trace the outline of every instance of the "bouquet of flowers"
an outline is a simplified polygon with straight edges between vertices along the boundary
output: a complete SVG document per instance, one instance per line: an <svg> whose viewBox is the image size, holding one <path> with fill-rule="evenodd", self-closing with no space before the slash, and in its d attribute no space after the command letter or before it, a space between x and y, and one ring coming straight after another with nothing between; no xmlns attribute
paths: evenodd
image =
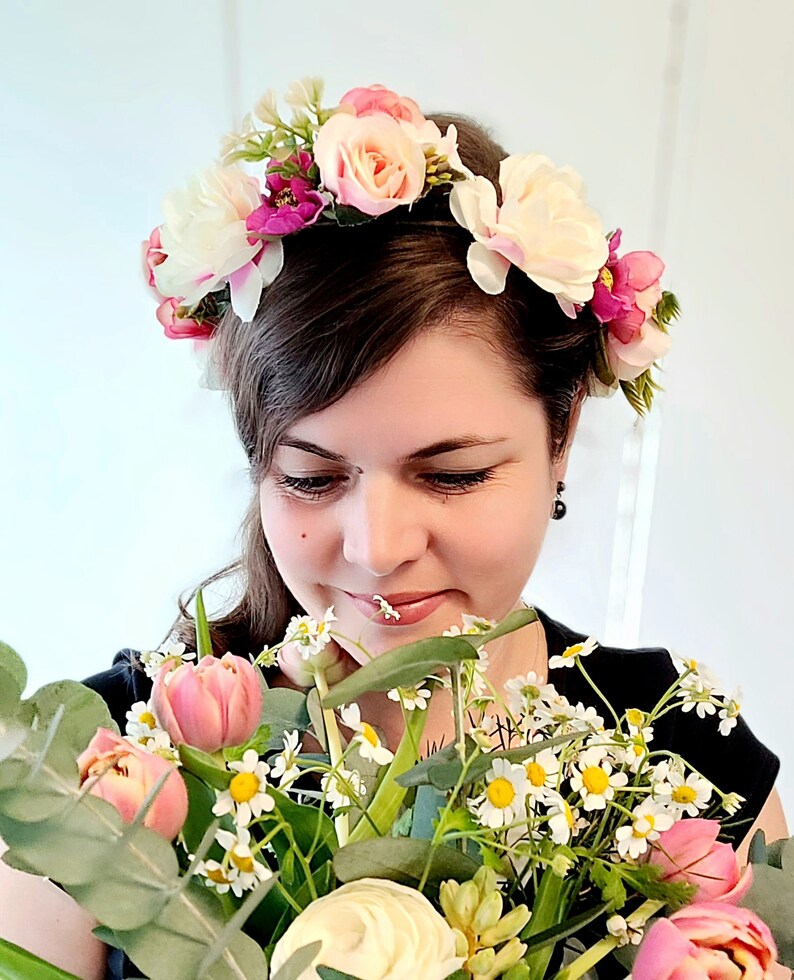
<svg viewBox="0 0 794 980"><path fill-rule="evenodd" d="M537 619L532 608L514 612L499 623L469 615L444 634L388 651L340 680L332 607L321 621L294 616L282 642L251 658L213 655L200 593L196 602L197 652L173 641L141 657L153 681L151 701L131 706L125 736L118 734L102 699L77 682L58 681L24 700L25 668L11 648L0 645L0 834L10 848L3 859L22 870L52 877L98 921L97 935L126 954L151 979L370 980L495 980L576 980L614 954L636 980L689 976L764 977L777 958L794 965L794 843L753 843L753 867L741 872L731 845L719 842L720 818L731 818L743 801L727 787L714 786L677 754L653 747L654 724L667 712L694 710L727 735L735 723L739 705L716 688L704 667L684 662L677 680L650 711L634 708L602 718L594 707L571 702L532 673L514 678L499 692L488 681L488 643ZM423 760L419 748L430 698L445 687L452 704L456 740ZM405 731L392 753L356 702L369 691L385 692L401 706ZM0 964L16 964L18 975L46 978L65 975L16 947L0 943ZM590 638L549 663L581 671L601 703L606 703L586 668L599 646ZM267 667L276 664L305 690L267 686ZM377 595L378 616L399 615Z"/></svg>

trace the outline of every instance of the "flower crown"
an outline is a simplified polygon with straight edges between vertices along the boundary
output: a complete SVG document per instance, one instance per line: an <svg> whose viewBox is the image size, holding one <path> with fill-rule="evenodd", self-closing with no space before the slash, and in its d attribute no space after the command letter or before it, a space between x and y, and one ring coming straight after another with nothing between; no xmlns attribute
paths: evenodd
<svg viewBox="0 0 794 980"><path fill-rule="evenodd" d="M223 142L221 163L191 178L186 187L164 198L165 221L144 244L145 275L160 304L156 314L168 337L209 340L228 306L245 322L253 319L264 287L273 282L283 266L283 238L324 220L344 225L363 223L433 193L447 192L452 218L473 235L466 262L474 280L488 295L502 293L511 264L556 298L566 315L574 319L586 306L601 326L593 394L610 394L620 386L640 416L650 407L657 386L650 371L669 349L668 325L680 311L674 294L660 290L663 263L653 252L637 251L618 256L622 231L604 234L598 214L586 204L583 181L571 167L558 168L542 154L509 155L500 163L501 206L491 180L472 173L458 156L456 127L450 124L444 134L412 101L379 85L349 90L334 109L321 108L323 85L319 79L305 79L291 85L284 99L293 111L288 123L280 116L274 92L267 93L245 119L243 133L228 133ZM258 170L262 178L245 172L239 165L243 161Z"/></svg>

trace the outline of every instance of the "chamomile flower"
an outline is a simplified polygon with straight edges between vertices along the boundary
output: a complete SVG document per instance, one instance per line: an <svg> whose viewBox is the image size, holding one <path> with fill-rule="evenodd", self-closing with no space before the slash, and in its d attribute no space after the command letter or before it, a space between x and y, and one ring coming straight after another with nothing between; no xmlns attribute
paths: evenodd
<svg viewBox="0 0 794 980"><path fill-rule="evenodd" d="M373 601L379 603L381 612L385 619L394 619L395 621L399 621L401 617L400 613L393 608L383 597L375 593L372 597Z"/></svg>
<svg viewBox="0 0 794 980"><path fill-rule="evenodd" d="M568 844L572 837L576 836L583 827L587 826L588 821L581 817L578 808L572 808L559 793L549 794L547 801L549 807L547 812L549 817L548 824L552 841L557 844L562 845Z"/></svg>
<svg viewBox="0 0 794 980"><path fill-rule="evenodd" d="M147 752L158 755L170 762L178 767L182 765L178 752L166 731L157 731L149 737L145 739L139 739L138 742Z"/></svg>
<svg viewBox="0 0 794 980"><path fill-rule="evenodd" d="M606 921L607 930L610 935L619 939L619 946L631 945L638 945L642 940L644 933L643 927L635 924L631 921L616 913Z"/></svg>
<svg viewBox="0 0 794 980"><path fill-rule="evenodd" d="M470 807L477 817L481 824L492 829L496 829L509 825L525 813L526 799L529 790L527 773L523 765L511 763L505 758L496 758L486 777L486 789L484 794L470 803Z"/></svg>
<svg viewBox="0 0 794 980"><path fill-rule="evenodd" d="M595 650L598 645L598 641L593 637L589 637L581 643L574 644L566 648L561 655L554 656L549 659L548 665L549 669L561 667L570 667L575 666L577 657L582 658L588 656Z"/></svg>
<svg viewBox="0 0 794 980"><path fill-rule="evenodd" d="M299 742L299 734L297 730L289 731L283 734L283 750L275 757L269 774L272 779L279 779L279 787L285 787L290 783L301 773L296 760L302 748L302 742Z"/></svg>
<svg viewBox="0 0 794 980"><path fill-rule="evenodd" d="M149 702L140 701L134 703L130 710L126 712L126 735L143 745L149 739L162 730L158 723L157 719Z"/></svg>
<svg viewBox="0 0 794 980"><path fill-rule="evenodd" d="M511 713L517 717L526 714L537 701L548 696L553 697L557 694L553 685L544 683L544 678L540 676L533 670L524 675L519 675L507 681L505 685L505 690L508 700L508 707Z"/></svg>
<svg viewBox="0 0 794 980"><path fill-rule="evenodd" d="M681 772L671 769L664 780L655 784L653 790L654 797L664 803L677 814L681 815L685 814L691 817L696 817L700 811L707 807L712 794L712 785L705 779L694 772L685 777Z"/></svg>
<svg viewBox="0 0 794 980"><path fill-rule="evenodd" d="M270 768L267 763L261 761L254 749L247 749L241 761L229 763L229 768L235 771L236 775L232 777L228 789L219 793L217 801L213 808L213 812L217 817L229 813L233 814L235 823L244 826L251 822L254 817L260 817L262 813L272 811L275 805L274 799L269 795L267 776Z"/></svg>
<svg viewBox="0 0 794 980"><path fill-rule="evenodd" d="M737 688L731 696L725 703L723 708L719 712L719 731L721 735L727 736L736 725L740 710L741 691Z"/></svg>
<svg viewBox="0 0 794 980"><path fill-rule="evenodd" d="M741 808L742 804L746 802L746 798L737 793L727 793L722 799L722 806L726 813L731 816L735 815Z"/></svg>
<svg viewBox="0 0 794 980"><path fill-rule="evenodd" d="M366 788L360 773L356 770L347 770L342 767L332 772L326 773L321 780L321 787L328 801L334 809L355 805L366 793Z"/></svg>
<svg viewBox="0 0 794 980"><path fill-rule="evenodd" d="M285 635L285 642L292 642L296 644L304 660L308 660L322 651L331 640L330 631L330 624L338 619L333 612L333 606L329 606L322 620L318 622L307 615L294 616L290 619Z"/></svg>
<svg viewBox="0 0 794 980"><path fill-rule="evenodd" d="M647 799L632 810L632 824L618 828L615 835L618 853L621 857L636 860L647 851L650 843L658 839L661 832L669 829L675 821L674 815L658 802Z"/></svg>
<svg viewBox="0 0 794 980"><path fill-rule="evenodd" d="M616 789L622 789L629 781L626 773L613 771L612 764L606 756L606 750L602 747L593 747L584 750L578 757L576 763L572 765L571 788L580 794L585 811L606 809L606 803L614 798Z"/></svg>
<svg viewBox="0 0 794 980"><path fill-rule="evenodd" d="M253 889L260 882L272 878L272 871L265 865L256 859L250 848L250 833L247 828L238 826L235 833L220 829L216 833L216 839L226 851L222 864L227 880L227 886L215 887L220 892L222 887L226 890L230 888L235 896L240 897L244 891Z"/></svg>
<svg viewBox="0 0 794 980"><path fill-rule="evenodd" d="M370 760L381 766L390 763L393 758L393 753L383 745L375 729L368 723L361 720L359 706L355 702L348 705L341 706L340 712L342 724L357 733L351 742L357 746L361 758Z"/></svg>
<svg viewBox="0 0 794 980"><path fill-rule="evenodd" d="M556 787L559 775L560 767L559 759L552 749L545 749L530 758L524 763L528 782L528 793L530 797L542 799L548 795L548 790Z"/></svg>
<svg viewBox="0 0 794 980"><path fill-rule="evenodd" d="M410 687L401 687L395 688L387 692L388 698L397 702L401 702L406 711L412 711L416 709L423 710L427 708L428 701L431 695L430 690L421 685Z"/></svg>
<svg viewBox="0 0 794 980"><path fill-rule="evenodd" d="M196 652L187 652L185 643L178 641L172 636L167 640L155 651L144 651L140 653L139 658L148 677L153 678L167 661L176 661L178 665L196 658Z"/></svg>

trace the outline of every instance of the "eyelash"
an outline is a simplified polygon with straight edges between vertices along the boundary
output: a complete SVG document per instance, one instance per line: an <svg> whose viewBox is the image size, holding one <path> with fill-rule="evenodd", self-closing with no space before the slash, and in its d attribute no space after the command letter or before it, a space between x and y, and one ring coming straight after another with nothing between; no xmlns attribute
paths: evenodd
<svg viewBox="0 0 794 980"><path fill-rule="evenodd" d="M489 468L472 472L427 474L426 478L431 484L435 482L434 491L446 495L466 492L476 486L484 483L493 477L493 470ZM317 486L317 481L333 481L334 477L326 476L304 477L295 477L284 474L276 479L277 485L307 498L316 500L332 491L332 484L321 487Z"/></svg>

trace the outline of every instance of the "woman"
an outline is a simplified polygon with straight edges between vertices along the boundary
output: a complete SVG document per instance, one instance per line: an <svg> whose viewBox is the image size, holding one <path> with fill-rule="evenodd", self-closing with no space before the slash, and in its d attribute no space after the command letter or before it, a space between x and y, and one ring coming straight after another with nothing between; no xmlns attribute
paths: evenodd
<svg viewBox="0 0 794 980"><path fill-rule="evenodd" d="M220 574L241 572L242 598L232 611L212 624L213 646L245 656L281 639L291 616L305 612L318 619L333 605L338 648L348 670L364 660L356 636L375 654L460 624L463 613L499 619L520 605L551 518L561 518L568 457L583 399L620 375L635 379L667 346L638 300L629 311L619 305L618 235L607 244L570 171L549 171L536 196L545 208L560 193L570 213L522 230L525 244L537 233L538 268L529 269L510 242L482 229L492 202L481 178L498 188L504 151L470 120L437 116L432 120L448 141L435 173L453 172L452 210L446 189L410 186L410 146L399 159L394 181L377 178L397 139L384 123L380 163L367 174L338 152L355 120L395 121L423 132L427 122L414 103L374 87L347 93L336 142L316 138L313 157L337 205L337 221L320 220L324 205L311 185L310 161L295 157L303 173L271 173L269 204L246 216L249 274L268 284L251 316L239 316L222 305L244 306L251 296L235 274L210 280L213 291L187 296L191 271L174 267L190 231L175 212L148 245L150 282L161 294L160 318L170 336L214 337L212 359L221 383L229 392L238 433L250 461L253 491L241 561ZM715 721L670 714L657 728L654 744L680 750L708 779L747 798L732 836L738 844L760 825L771 839L785 835L785 823L773 785L779 763L740 720L727 739L717 734ZM539 622L491 644L489 674L494 686L532 670L552 681L571 701L598 702L574 670L549 671L548 660L581 637L541 612ZM616 708L651 708L677 672L665 650L619 651L604 648L588 662L599 687ZM110 670L86 682L103 694L122 728L130 705L148 695L149 682L135 651L121 651ZM393 748L402 725L400 705L374 693L361 706ZM429 706L425 751L451 739L450 708L441 692ZM288 650L269 682L291 685ZM176 625L181 640L193 645L193 627L184 610ZM655 301L661 265L644 259ZM397 609L399 621L380 614L376 594ZM270 103L257 109L262 119L275 111ZM642 386L629 383L629 391L642 398Z"/></svg>

